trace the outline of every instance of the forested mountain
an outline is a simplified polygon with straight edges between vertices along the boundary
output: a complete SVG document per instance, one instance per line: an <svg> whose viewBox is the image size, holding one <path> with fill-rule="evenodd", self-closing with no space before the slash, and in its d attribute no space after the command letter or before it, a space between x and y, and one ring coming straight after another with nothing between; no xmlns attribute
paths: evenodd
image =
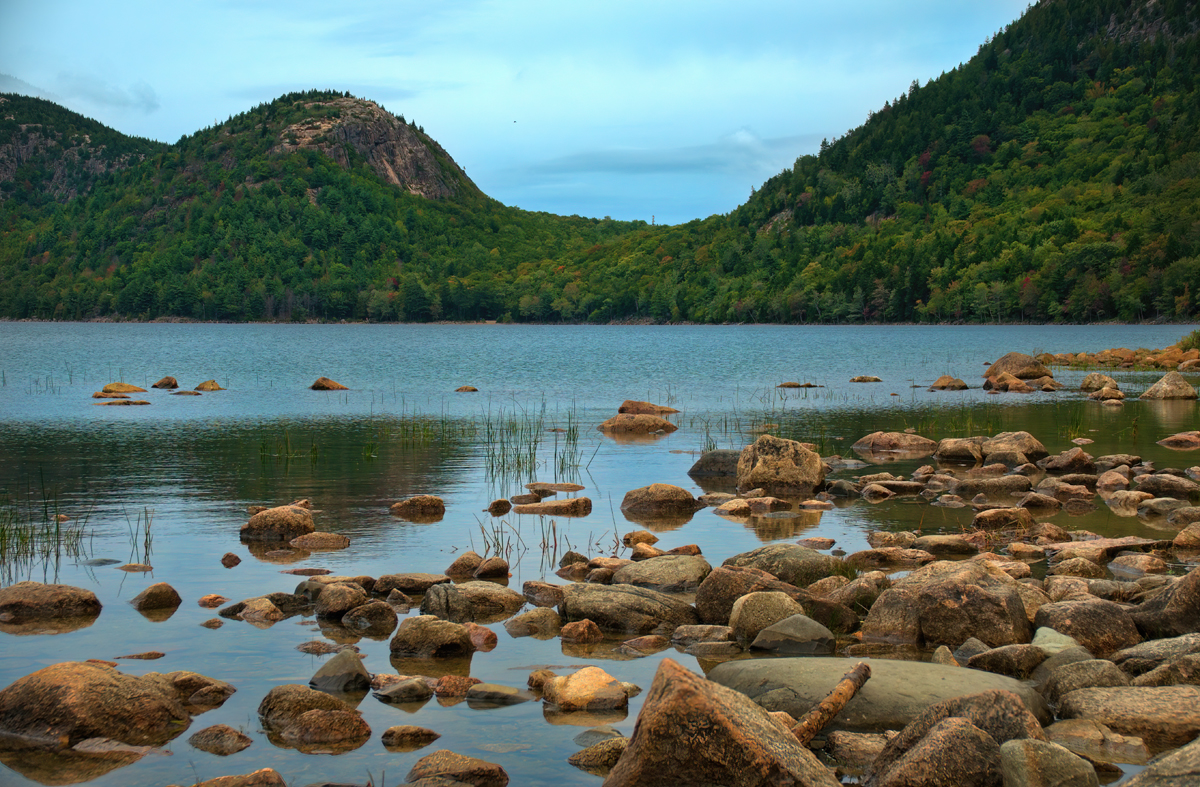
<svg viewBox="0 0 1200 787"><path fill-rule="evenodd" d="M290 94L170 145L125 137L43 100L5 95L0 119L0 316L57 319L178 317L231 320L311 319L604 321L629 319L774 322L1190 320L1200 313L1200 131L1200 12L1185 0L1044 0L981 46L972 61L879 107L865 123L763 184L746 204L728 214L669 227L524 212L488 199L424 130L366 101L331 91Z"/></svg>

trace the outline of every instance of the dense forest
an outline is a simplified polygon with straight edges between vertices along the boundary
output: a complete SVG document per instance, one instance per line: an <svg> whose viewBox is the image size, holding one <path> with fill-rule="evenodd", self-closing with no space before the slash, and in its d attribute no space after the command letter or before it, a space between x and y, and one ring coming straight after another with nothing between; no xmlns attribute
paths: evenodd
<svg viewBox="0 0 1200 787"><path fill-rule="evenodd" d="M867 121L768 181L731 213L671 227L534 213L507 207L483 195L416 122L398 118L396 147L422 154L410 182L383 175L375 153L357 142L346 115L379 108L339 92L292 93L169 145L127 137L41 99L3 95L0 118L0 317L45 319L402 320L793 322L1053 322L1195 320L1200 311L1200 172L1200 13L1186 0L1044 0L983 44L972 60L870 112Z"/></svg>

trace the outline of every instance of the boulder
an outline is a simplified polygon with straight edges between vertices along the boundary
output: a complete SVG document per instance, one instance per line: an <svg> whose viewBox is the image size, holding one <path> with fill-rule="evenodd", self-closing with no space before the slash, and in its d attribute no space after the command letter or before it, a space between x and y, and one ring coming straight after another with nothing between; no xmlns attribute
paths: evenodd
<svg viewBox="0 0 1200 787"><path fill-rule="evenodd" d="M422 615L406 618L400 623L390 643L390 650L393 656L413 656L421 658L444 658L470 655L476 649L465 626L429 615Z"/></svg>
<svg viewBox="0 0 1200 787"><path fill-rule="evenodd" d="M730 616L729 624L737 641L744 647L748 647L762 630L795 615L803 615L803 607L788 595L778 591L748 593L734 601Z"/></svg>
<svg viewBox="0 0 1200 787"><path fill-rule="evenodd" d="M241 527L240 536L242 541L289 541L295 538L315 531L311 511L302 507L290 505L266 509L254 514L246 524Z"/></svg>
<svg viewBox="0 0 1200 787"><path fill-rule="evenodd" d="M955 562L939 561L925 566L898 580L880 595L863 622L863 640L932 646L943 644L954 648L973 635L992 647L1029 642L1032 631L1017 582L1002 570L988 562Z"/></svg>
<svg viewBox="0 0 1200 787"><path fill-rule="evenodd" d="M983 457L991 461L993 455L1004 453L1017 453L1023 455L1030 461L1036 461L1047 456L1048 452L1042 443L1027 432L1023 431L1000 433L989 439L985 439L980 446Z"/></svg>
<svg viewBox="0 0 1200 787"><path fill-rule="evenodd" d="M781 655L824 655L833 653L836 645L835 636L826 627L802 614L796 614L763 628L751 642L750 649L768 650Z"/></svg>
<svg viewBox="0 0 1200 787"><path fill-rule="evenodd" d="M347 693L369 690L372 678L363 665L361 657L350 648L341 651L319 668L309 681L309 686L314 689L331 693Z"/></svg>
<svg viewBox="0 0 1200 787"><path fill-rule="evenodd" d="M1178 580L1147 595L1139 606L1129 614L1140 633L1147 638L1158 638L1173 637L1200 631L1200 569L1194 568Z"/></svg>
<svg viewBox="0 0 1200 787"><path fill-rule="evenodd" d="M1114 602L1098 598L1064 601L1042 605L1038 610L1035 619L1035 626L1040 627L1044 626L1074 638L1098 658L1105 658L1113 653L1139 643L1142 638L1126 608Z"/></svg>
<svg viewBox="0 0 1200 787"><path fill-rule="evenodd" d="M407 595L418 595L426 593L433 585L451 582L451 578L444 574L437 574L416 572L384 575L378 578L373 588L374 593L385 596L395 589Z"/></svg>
<svg viewBox="0 0 1200 787"><path fill-rule="evenodd" d="M345 386L324 376L318 378L310 387L311 390L325 391L340 390L348 390L347 386Z"/></svg>
<svg viewBox="0 0 1200 787"><path fill-rule="evenodd" d="M1110 661L1103 659L1085 659L1064 664L1052 669L1043 686L1043 693L1049 701L1058 704L1064 696L1078 689L1104 687L1118 687L1131 685L1128 676Z"/></svg>
<svg viewBox="0 0 1200 787"><path fill-rule="evenodd" d="M1082 382L1079 390L1086 392L1095 392L1107 387L1115 388L1119 388L1117 382L1111 377L1098 372L1092 372L1087 375Z"/></svg>
<svg viewBox="0 0 1200 787"><path fill-rule="evenodd" d="M426 785L433 787L440 785L447 787L457 787L457 785L472 785L476 787L506 787L510 778L500 765L475 758L462 755L446 750L440 750L418 760L407 774L406 782Z"/></svg>
<svg viewBox="0 0 1200 787"><path fill-rule="evenodd" d="M1121 734L1140 737L1153 752L1185 745L1195 739L1200 732L1200 686L1131 687L1086 688L1073 691L1062 697L1058 712L1059 717L1065 719L1078 718L1094 720Z"/></svg>
<svg viewBox="0 0 1200 787"><path fill-rule="evenodd" d="M1186 499L1194 493L1200 492L1200 485L1190 479L1165 473L1156 473L1156 474L1137 476L1135 490L1159 497L1169 497Z"/></svg>
<svg viewBox="0 0 1200 787"><path fill-rule="evenodd" d="M819 456L798 442L763 434L751 445L744 448L738 461L737 484L739 489L762 488L767 494L782 495L808 495L812 489L824 480L824 466Z"/></svg>
<svg viewBox="0 0 1200 787"><path fill-rule="evenodd" d="M657 589L666 592L693 591L711 573L712 567L702 556L664 554L622 567L613 574L613 584L624 584Z"/></svg>
<svg viewBox="0 0 1200 787"><path fill-rule="evenodd" d="M438 584L429 588L420 606L421 613L456 622L492 622L509 617L525 604L525 596L515 591L487 581L472 581L456 584Z"/></svg>
<svg viewBox="0 0 1200 787"><path fill-rule="evenodd" d="M802 546L790 544L772 544L734 555L724 561L723 566L745 567L754 568L767 572L781 581L796 587L805 587L823 578L832 575L839 565L839 561L833 557Z"/></svg>
<svg viewBox="0 0 1200 787"><path fill-rule="evenodd" d="M162 378L151 386L153 389L160 389L173 390L179 387L176 378L169 376L167 376Z"/></svg>
<svg viewBox="0 0 1200 787"><path fill-rule="evenodd" d="M396 628L398 616L392 605L386 601L377 599L351 609L342 616L340 624L355 634L376 638L387 636Z"/></svg>
<svg viewBox="0 0 1200 787"><path fill-rule="evenodd" d="M130 384L122 382L113 382L105 385L100 391L104 393L123 393L146 392L146 389Z"/></svg>
<svg viewBox="0 0 1200 787"><path fill-rule="evenodd" d="M857 453L869 455L882 454L906 458L919 458L932 455L936 449L937 442L918 435L901 432L886 432L878 431L862 437L850 447Z"/></svg>
<svg viewBox="0 0 1200 787"><path fill-rule="evenodd" d="M691 514L705 506L695 499L691 493L680 487L667 484L656 483L627 492L621 504L621 509L624 514L646 517L646 516Z"/></svg>
<svg viewBox="0 0 1200 787"><path fill-rule="evenodd" d="M210 379L201 383L195 387L194 391L206 392L210 392L224 390L214 379Z"/></svg>
<svg viewBox="0 0 1200 787"><path fill-rule="evenodd" d="M1039 378L1052 375L1051 370L1033 357L1022 353L1010 352L993 363L983 374L983 378L996 377L1006 373L1022 380Z"/></svg>
<svg viewBox="0 0 1200 787"><path fill-rule="evenodd" d="M348 582L333 584L328 584L321 588L315 600L315 613L320 617L339 620L348 612L369 602L369 595L361 586Z"/></svg>
<svg viewBox="0 0 1200 787"><path fill-rule="evenodd" d="M1091 763L1062 746L1049 741L1022 739L1005 742L1000 748L1001 770L1004 784L1010 787L1098 787L1099 783L1095 770Z"/></svg>
<svg viewBox="0 0 1200 787"><path fill-rule="evenodd" d="M1157 444L1176 450L1187 451L1200 449L1200 431L1190 431L1173 434L1157 442Z"/></svg>
<svg viewBox="0 0 1200 787"><path fill-rule="evenodd" d="M1150 400L1197 400L1197 392L1178 371L1170 371L1157 382L1143 393L1139 398Z"/></svg>
<svg viewBox="0 0 1200 787"><path fill-rule="evenodd" d="M828 729L871 732L902 728L937 704L979 692L1014 693L1022 705L1039 720L1049 721L1050 715L1043 698L1036 690L1022 682L1002 675L924 662L866 658L858 660L871 666L871 677L832 722ZM768 711L784 711L797 718L802 717L828 694L856 662L840 657L809 656L797 658L759 659L730 661L716 666L708 674L711 680L745 694Z"/></svg>
<svg viewBox="0 0 1200 787"><path fill-rule="evenodd" d="M674 596L646 588L617 584L611 585L573 584L565 587L563 600L558 610L565 621L591 620L601 629L607 631L642 634L670 632L679 626L699 623L695 608Z"/></svg>
<svg viewBox="0 0 1200 787"><path fill-rule="evenodd" d="M383 745L390 751L399 753L415 751L428 745L440 738L440 734L430 729L412 725L396 725L385 730L381 738Z"/></svg>
<svg viewBox="0 0 1200 787"><path fill-rule="evenodd" d="M532 636L543 639L552 637L557 635L562 627L562 618L555 610L544 607L539 608L517 615L504 623L505 629L511 637Z"/></svg>
<svg viewBox="0 0 1200 787"><path fill-rule="evenodd" d="M338 550L347 548L350 543L350 539L342 534L319 531L313 532L290 540L289 545L295 549L312 550Z"/></svg>
<svg viewBox="0 0 1200 787"><path fill-rule="evenodd" d="M568 675L555 677L545 682L542 686L543 699L563 711L593 711L622 709L628 707L628 693L622 684L602 669L594 666L588 666Z"/></svg>
<svg viewBox="0 0 1200 787"><path fill-rule="evenodd" d="M694 478L711 477L737 477L737 466L742 451L734 449L718 449L705 452L692 466L688 471L688 475Z"/></svg>
<svg viewBox="0 0 1200 787"><path fill-rule="evenodd" d="M549 516L583 517L589 515L592 509L592 502L587 496L555 500L544 500L536 502L526 503L513 506L513 513L520 514L533 514Z"/></svg>
<svg viewBox="0 0 1200 787"><path fill-rule="evenodd" d="M940 462L970 463L974 464L980 461L983 455L981 448L982 443L989 438L977 437L970 438L945 438L940 441L934 453L934 458Z"/></svg>
<svg viewBox="0 0 1200 787"><path fill-rule="evenodd" d="M189 713L168 676L162 680L126 675L109 666L88 662L64 662L47 667L18 679L0 692L0 732L23 739L30 744L56 747L73 745L90 738L106 738L130 745L160 746L184 731L189 723Z"/></svg>
<svg viewBox="0 0 1200 787"><path fill-rule="evenodd" d="M947 375L942 375L930 386L930 390L950 390L955 391L968 389L967 385L963 380Z"/></svg>
<svg viewBox="0 0 1200 787"><path fill-rule="evenodd" d="M422 522L440 520L445 513L445 504L441 498L433 495L417 495L397 502L391 505L389 510L392 515L402 518Z"/></svg>
<svg viewBox="0 0 1200 787"><path fill-rule="evenodd" d="M61 584L46 584L30 581L16 583L0 589L0 617L5 623L18 625L38 621L51 621L69 618L91 620L100 614L102 606L95 594L89 590Z"/></svg>
<svg viewBox="0 0 1200 787"><path fill-rule="evenodd" d="M695 608L701 622L712 625L724 625L729 622L733 607L738 598L757 591L781 591L801 604L804 613L836 632L846 633L857 629L859 621L858 616L849 607L829 599L821 598L782 581L770 574L757 568L737 566L722 566L713 570L696 591Z"/></svg>
<svg viewBox="0 0 1200 787"><path fill-rule="evenodd" d="M679 428L669 421L657 415L643 414L619 414L601 423L597 429L608 434L643 435L659 433L670 433L675 431Z"/></svg>
<svg viewBox="0 0 1200 787"><path fill-rule="evenodd" d="M637 415L641 414L656 415L662 415L678 413L680 410L667 406L657 405L649 402L633 400L626 400L618 407L618 414L630 414Z"/></svg>
<svg viewBox="0 0 1200 787"><path fill-rule="evenodd" d="M770 785L803 785L807 787L836 787L839 781L781 724L742 695L693 674L668 658L661 663L624 752L604 782L604 787L666 787L683 784L720 784L729 787L756 787Z"/></svg>
<svg viewBox="0 0 1200 787"><path fill-rule="evenodd" d="M176 590L169 583L161 582L150 586L139 593L129 602L136 609L143 612L157 610L174 609L181 605L182 599Z"/></svg>
<svg viewBox="0 0 1200 787"><path fill-rule="evenodd" d="M217 724L201 730L189 737L188 742L192 747L208 753L220 756L228 756L243 750L252 744L252 739L242 732L224 724Z"/></svg>

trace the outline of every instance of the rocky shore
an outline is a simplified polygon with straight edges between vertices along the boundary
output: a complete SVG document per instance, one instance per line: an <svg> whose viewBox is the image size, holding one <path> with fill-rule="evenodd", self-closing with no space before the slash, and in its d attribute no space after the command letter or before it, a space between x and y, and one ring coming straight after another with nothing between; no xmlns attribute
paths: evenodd
<svg viewBox="0 0 1200 787"><path fill-rule="evenodd" d="M1097 785L1118 778L1129 764L1143 769L1124 785L1200 784L1200 466L1158 467L1135 454L1088 454L1088 440L1054 454L1034 435L1019 431L935 440L910 432L873 432L853 443L855 458L817 455L815 446L765 434L742 450L708 451L691 468L693 477L723 480L733 492L701 494L658 482L626 492L620 506L627 517L650 528L624 533L617 554L590 557L569 551L558 560L557 579L506 587L511 567L502 557L463 551L442 572L350 576L303 568L274 592L235 601L211 594L197 600L217 614L206 626L271 626L298 616L313 616L324 629L387 640L391 670L370 671L353 646L315 639L306 653L336 653L303 684L279 684L260 699L257 718L272 745L308 753L347 753L375 741L393 752L412 752L432 745L442 732L408 724L373 731L346 694L407 709L436 697L483 708L531 702L589 728L570 764L603 778L603 785L838 785L849 779L871 786ZM236 686L191 671L126 675L114 661L62 662L31 672L0 691L0 762L34 780L63 784L95 778L157 751L235 693ZM850 501L900 501L963 512L961 533L881 530L868 534L869 548L846 554L825 538L770 544L710 563L697 544L664 544L653 524L687 520L704 507L736 523L832 508ZM628 738L604 725L623 716L643 688L621 680L619 666L532 670L511 686L471 678L471 661L497 649L496 624L511 638L560 639L563 654L589 657L600 649L629 660L671 652L696 658L703 675L662 658ZM38 635L90 626L105 610L91 590L24 581L0 589L0 633ZM254 555L348 548L349 538L318 530L319 511L301 501L253 509L238 536ZM443 749L420 758L404 778L414 785L506 785L510 777L499 764ZM544 482L489 506L487 515L589 516L593 505L582 485ZM984 387L1010 393L1061 388L1042 359L1011 354L987 369ZM1058 514L1100 509L1154 524L1164 538L1106 537L1049 521ZM600 430L644 436L673 430L670 408L630 400ZM859 662L870 676L810 741L798 738L798 725ZM191 747L228 756L252 746L250 737L226 725L210 725L187 738ZM404 523L436 523L447 513L443 499L426 493L396 501L388 510ZM1163 355L1153 362L1173 369L1141 398L1197 398L1176 368L1196 360ZM168 614L186 601L162 581L147 588L130 602L145 617ZM278 772L262 769L198 783L203 787L284 785ZM1115 381L1096 372L1082 386L1105 404L1124 398ZM1200 448L1200 431L1165 436L1161 444L1180 453ZM875 471L872 463L929 458L907 476ZM1103 366L1126 357L1113 350L1087 362Z"/></svg>

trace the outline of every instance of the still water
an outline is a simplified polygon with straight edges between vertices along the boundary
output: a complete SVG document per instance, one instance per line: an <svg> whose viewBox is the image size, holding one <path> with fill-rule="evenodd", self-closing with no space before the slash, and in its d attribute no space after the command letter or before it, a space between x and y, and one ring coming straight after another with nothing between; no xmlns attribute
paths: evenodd
<svg viewBox="0 0 1200 787"><path fill-rule="evenodd" d="M199 626L214 615L194 602L208 592L239 599L293 589L299 579L280 570L320 566L338 574L441 573L461 552L499 539L510 551L513 589L530 579L554 580L558 553L613 554L622 534L645 526L657 532L660 549L696 543L711 564L759 546L817 535L832 537L847 553L866 547L865 534L878 528L957 532L970 523L971 510L937 508L912 497L876 505L854 500L821 515L730 521L703 509L687 522L635 523L621 515L620 502L628 490L660 481L699 492L730 490L696 483L686 472L705 447L742 447L762 430L818 444L823 455L850 453L848 445L870 431L912 429L933 439L1027 429L1057 453L1086 436L1092 455L1129 451L1166 466L1188 467L1197 460L1154 444L1168 434L1197 427L1197 403L1128 402L1123 408L1104 408L1075 391L1085 371L1056 370L1062 393L991 396L982 391L927 392L929 382L948 373L977 386L984 364L1011 350L1033 353L1169 346L1196 326L926 327L355 325L290 326L0 323L0 498L20 506L50 506L85 524L79 551L56 560L5 561L0 582L56 581L93 589L105 608L91 627L53 636L0 634L0 687L47 664L156 650L167 655L156 662L122 661L125 672L191 670L232 683L239 691L157 754L87 781L92 785L177 785L270 766L294 786L320 781L400 783L416 759L440 747L502 764L517 785L598 785L601 780L565 764L581 728L533 703L487 710L436 702L401 710L367 697L357 706L375 734L363 748L340 756L310 755L274 746L259 727L255 708L272 685L306 682L325 659L298 652L296 645L328 635L311 619L290 618L263 630L235 620L214 631ZM500 645L471 659L470 674L486 681L522 687L532 668L595 665L645 688L665 656L699 672L706 666L674 649L644 659L614 660L605 648L564 653L560 639L511 638L495 623ZM318 529L347 534L352 544L344 551L269 557L238 542L248 506L280 504L310 498ZM492 519L482 509L533 480L578 480L594 503L591 516L549 523L532 516ZM674 406L677 433L638 441L615 441L594 430L627 397ZM146 388L168 374L187 389L212 378L227 390L192 397L150 389L145 407L96 407L90 393L117 379ZM1168 536L1153 523L1116 516L1102 506L1083 516L1056 515L1061 526L1109 535ZM189 747L188 734L218 722L242 729L255 740L247 750L224 759ZM169 581L185 599L177 613L158 623L145 619L126 603L146 585ZM448 513L439 524L413 524L390 516L390 503L424 492L445 498ZM442 738L422 751L394 755L378 742L384 728L413 723L440 731ZM0 784L77 783L54 775L0 765ZM386 639L357 641L371 672L393 672ZM498 450L499 434L513 451L540 437L533 464L515 464ZM80 564L96 557L151 564L149 575ZM1114 373L1126 392L1139 393L1160 373ZM329 393L307 390L318 376L329 376L351 389ZM611 723L630 734L641 697ZM923 459L834 476L879 471L910 473ZM218 560L227 551L241 556L242 564L227 571ZM776 389L784 380L820 385L810 389ZM879 376L883 383L850 384L860 373Z"/></svg>

